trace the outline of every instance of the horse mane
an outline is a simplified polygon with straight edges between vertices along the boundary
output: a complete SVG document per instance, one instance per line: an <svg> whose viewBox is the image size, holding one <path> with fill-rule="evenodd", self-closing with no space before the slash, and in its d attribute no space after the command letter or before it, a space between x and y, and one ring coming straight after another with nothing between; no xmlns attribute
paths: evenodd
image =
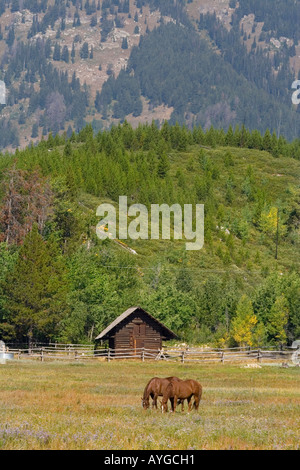
<svg viewBox="0 0 300 470"><path fill-rule="evenodd" d="M149 387L151 382L155 379L157 379L157 377L152 377L148 382L144 390L143 399L145 399L149 398Z"/></svg>

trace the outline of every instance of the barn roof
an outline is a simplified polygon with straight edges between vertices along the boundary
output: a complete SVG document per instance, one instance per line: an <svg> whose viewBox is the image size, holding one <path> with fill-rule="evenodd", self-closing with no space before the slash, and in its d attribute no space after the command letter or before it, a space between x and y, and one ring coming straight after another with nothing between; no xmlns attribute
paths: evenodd
<svg viewBox="0 0 300 470"><path fill-rule="evenodd" d="M177 335L160 322L146 311L142 308L139 306L134 306L136 307L131 307L129 308L120 315L106 328L95 338L97 340L104 339L108 337L110 332L121 322L127 318L133 313L137 310L141 310L148 316L156 322L163 331L164 336L168 339L172 339L177 338Z"/></svg>

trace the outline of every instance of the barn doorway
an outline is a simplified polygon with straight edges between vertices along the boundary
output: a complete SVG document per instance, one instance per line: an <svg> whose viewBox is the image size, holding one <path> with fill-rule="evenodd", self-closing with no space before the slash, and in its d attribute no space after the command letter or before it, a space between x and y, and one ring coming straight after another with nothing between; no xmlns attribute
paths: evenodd
<svg viewBox="0 0 300 470"><path fill-rule="evenodd" d="M146 333L146 325L145 323L141 323L139 324L134 324L132 332L132 342L134 353L134 355L138 355L142 352L140 350L145 347Z"/></svg>

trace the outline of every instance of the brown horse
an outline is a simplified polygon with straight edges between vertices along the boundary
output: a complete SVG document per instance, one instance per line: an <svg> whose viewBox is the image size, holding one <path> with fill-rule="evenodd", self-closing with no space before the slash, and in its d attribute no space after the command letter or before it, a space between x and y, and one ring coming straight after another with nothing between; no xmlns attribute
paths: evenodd
<svg viewBox="0 0 300 470"><path fill-rule="evenodd" d="M194 401L193 406L197 411L198 409L202 394L202 387L200 383L194 380L190 379L191 380L177 381L170 381L166 388L164 390L162 402L162 412L167 411L167 405L168 399L170 399L173 413L175 410L174 402L177 404L177 400L182 400L187 399L188 403L188 411L190 412L192 407L191 402L192 395L194 397Z"/></svg>
<svg viewBox="0 0 300 470"><path fill-rule="evenodd" d="M176 377L171 377L163 378L153 377L147 384L144 390L144 393L142 399L142 405L144 409L148 409L150 405L149 403L149 399L151 396L152 400L152 408L157 408L157 396L163 396L166 388L169 384L173 382L178 382L182 380ZM172 408L174 407L173 402L173 397L171 400ZM167 401L166 403L166 410L167 408ZM182 403L181 401L183 408L183 400Z"/></svg>

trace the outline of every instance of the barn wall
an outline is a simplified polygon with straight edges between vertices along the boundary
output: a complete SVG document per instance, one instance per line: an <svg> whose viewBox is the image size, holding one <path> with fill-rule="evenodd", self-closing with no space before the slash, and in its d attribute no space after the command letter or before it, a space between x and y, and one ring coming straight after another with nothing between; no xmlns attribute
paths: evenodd
<svg viewBox="0 0 300 470"><path fill-rule="evenodd" d="M131 316L120 323L116 329L114 336L113 347L115 349L135 349L142 348L158 350L162 345L162 333L157 323L143 312L141 311L137 311Z"/></svg>

